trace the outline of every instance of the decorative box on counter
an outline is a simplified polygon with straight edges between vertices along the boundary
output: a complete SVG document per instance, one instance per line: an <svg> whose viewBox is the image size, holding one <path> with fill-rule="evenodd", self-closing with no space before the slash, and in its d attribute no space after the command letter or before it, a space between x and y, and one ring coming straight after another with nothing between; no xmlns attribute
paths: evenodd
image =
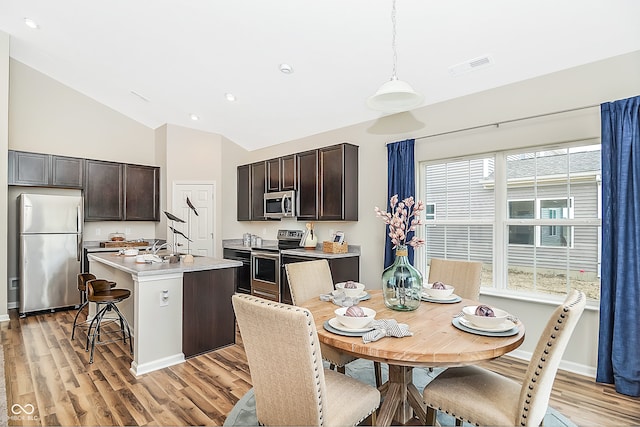
<svg viewBox="0 0 640 427"><path fill-rule="evenodd" d="M348 246L347 242L340 243L336 242L327 241L323 241L323 252L328 253L344 253L348 252Z"/></svg>

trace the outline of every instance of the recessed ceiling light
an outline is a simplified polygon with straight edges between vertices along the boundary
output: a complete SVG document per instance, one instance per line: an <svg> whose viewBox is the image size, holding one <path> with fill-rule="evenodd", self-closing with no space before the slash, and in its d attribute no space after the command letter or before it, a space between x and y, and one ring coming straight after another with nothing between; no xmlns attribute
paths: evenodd
<svg viewBox="0 0 640 427"><path fill-rule="evenodd" d="M29 18L24 18L24 21L25 25L32 29L38 29L39 27L39 25L33 20Z"/></svg>
<svg viewBox="0 0 640 427"><path fill-rule="evenodd" d="M289 74L293 73L293 69L289 64L283 63L279 66L280 71L285 74Z"/></svg>
<svg viewBox="0 0 640 427"><path fill-rule="evenodd" d="M191 114L190 115L190 119L194 121L198 121L199 120L199 116L193 113Z"/></svg>
<svg viewBox="0 0 640 427"><path fill-rule="evenodd" d="M231 93L226 93L225 96L226 99L231 102L235 101L236 99L235 95Z"/></svg>

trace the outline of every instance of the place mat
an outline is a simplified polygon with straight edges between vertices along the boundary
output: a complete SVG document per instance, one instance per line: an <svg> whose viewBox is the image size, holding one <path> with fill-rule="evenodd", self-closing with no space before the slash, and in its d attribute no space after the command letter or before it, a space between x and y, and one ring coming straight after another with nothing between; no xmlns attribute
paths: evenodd
<svg viewBox="0 0 640 427"><path fill-rule="evenodd" d="M337 329L330 325L329 321L325 321L324 326L323 324L324 329L332 333L339 335L353 337L361 337L366 333L369 331L361 332L352 332L344 331Z"/></svg>
<svg viewBox="0 0 640 427"><path fill-rule="evenodd" d="M456 298L448 299L438 299L432 298L427 295L423 294L421 294L421 300L424 301L434 303L446 304L457 303L463 300L460 296L454 294Z"/></svg>
<svg viewBox="0 0 640 427"><path fill-rule="evenodd" d="M519 330L517 326L507 331L500 332L488 331L483 331L470 328L462 324L459 317L454 317L452 321L453 326L462 331L477 335L493 337L503 337L512 336L518 334Z"/></svg>

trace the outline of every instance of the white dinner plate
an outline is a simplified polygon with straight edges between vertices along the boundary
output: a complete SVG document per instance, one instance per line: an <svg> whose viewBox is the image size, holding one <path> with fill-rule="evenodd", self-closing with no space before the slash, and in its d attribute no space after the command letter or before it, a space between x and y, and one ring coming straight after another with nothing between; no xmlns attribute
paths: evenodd
<svg viewBox="0 0 640 427"><path fill-rule="evenodd" d="M369 295L366 291L362 291L358 296L352 298L363 299ZM333 296L335 296L342 291L337 290L333 290L332 293Z"/></svg>
<svg viewBox="0 0 640 427"><path fill-rule="evenodd" d="M509 320L506 320L502 323L493 328L481 327L474 324L463 317L460 317L459 320L462 325L472 329L488 332L503 332L508 331L514 328L516 324Z"/></svg>
<svg viewBox="0 0 640 427"><path fill-rule="evenodd" d="M431 300L438 301L450 301L455 300L461 298L455 294L452 294L448 296L443 298L439 298L434 296L429 295L426 291L422 291L422 296Z"/></svg>
<svg viewBox="0 0 640 427"><path fill-rule="evenodd" d="M349 332L367 332L374 329L370 326L365 328L349 328L340 323L338 319L334 317L328 321L330 326L340 331Z"/></svg>

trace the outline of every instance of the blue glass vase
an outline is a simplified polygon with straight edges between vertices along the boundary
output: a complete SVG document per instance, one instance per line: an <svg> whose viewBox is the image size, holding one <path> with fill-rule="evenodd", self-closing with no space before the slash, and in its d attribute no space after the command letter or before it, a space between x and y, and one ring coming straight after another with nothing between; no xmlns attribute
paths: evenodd
<svg viewBox="0 0 640 427"><path fill-rule="evenodd" d="M423 278L421 273L409 263L408 254L408 250L406 245L398 245L396 248L394 263L383 271L382 277L384 302L387 307L399 311L412 311L418 308L420 304L423 284Z"/></svg>

